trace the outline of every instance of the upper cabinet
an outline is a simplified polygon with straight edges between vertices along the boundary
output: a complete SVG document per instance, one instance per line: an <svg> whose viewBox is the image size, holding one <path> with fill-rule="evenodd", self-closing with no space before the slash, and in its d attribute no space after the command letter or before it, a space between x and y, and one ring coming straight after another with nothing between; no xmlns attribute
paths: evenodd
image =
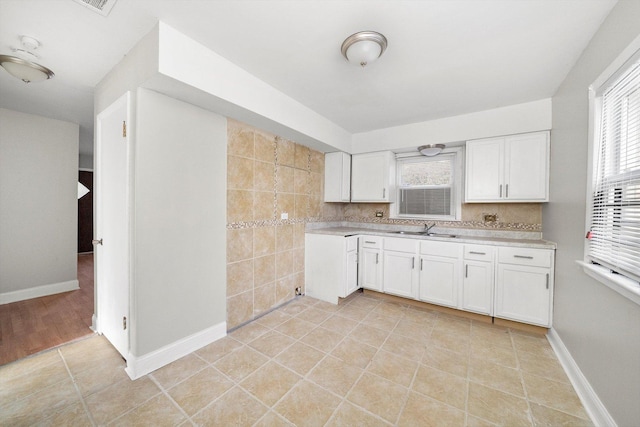
<svg viewBox="0 0 640 427"><path fill-rule="evenodd" d="M341 152L325 153L324 198L324 202L350 202L351 178L351 155Z"/></svg>
<svg viewBox="0 0 640 427"><path fill-rule="evenodd" d="M384 202L389 203L393 201L395 188L395 154L389 151L379 152L361 154L355 154L351 156L351 202Z"/></svg>
<svg viewBox="0 0 640 427"><path fill-rule="evenodd" d="M478 140L468 141L466 147L466 159L465 202L548 202L549 164L549 131L533 133Z"/></svg>

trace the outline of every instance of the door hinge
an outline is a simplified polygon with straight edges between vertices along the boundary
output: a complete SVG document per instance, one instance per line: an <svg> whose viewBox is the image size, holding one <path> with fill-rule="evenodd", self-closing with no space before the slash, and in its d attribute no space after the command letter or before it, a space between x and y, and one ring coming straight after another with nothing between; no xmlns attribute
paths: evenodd
<svg viewBox="0 0 640 427"><path fill-rule="evenodd" d="M127 320L126 316L123 316L123 330L126 330L127 328Z"/></svg>
<svg viewBox="0 0 640 427"><path fill-rule="evenodd" d="M126 121L123 121L122 128L122 137L126 137L127 135L127 128Z"/></svg>

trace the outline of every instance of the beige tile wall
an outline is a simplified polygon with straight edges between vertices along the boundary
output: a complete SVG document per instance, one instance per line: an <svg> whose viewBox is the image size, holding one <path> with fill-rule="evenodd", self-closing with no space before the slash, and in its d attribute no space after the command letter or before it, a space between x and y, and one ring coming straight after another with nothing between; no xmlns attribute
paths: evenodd
<svg viewBox="0 0 640 427"><path fill-rule="evenodd" d="M533 231L541 231L542 219L542 203L463 203L461 207L461 222L438 222L448 226L467 228L489 227L493 229L502 229L506 230L513 229L529 229ZM431 223L434 221L407 220L389 219L391 205L379 203L355 203L353 204L342 204L342 216L351 221L357 221L383 223ZM484 223L484 214L497 214L497 221L493 223ZM375 213L381 210L384 215L382 219L376 218Z"/></svg>
<svg viewBox="0 0 640 427"><path fill-rule="evenodd" d="M227 267L227 327L233 328L293 298L296 286L304 289L304 231L306 222L319 219L323 212L323 186L324 154L238 122L229 120L228 124ZM281 220L281 213L288 213L288 220Z"/></svg>

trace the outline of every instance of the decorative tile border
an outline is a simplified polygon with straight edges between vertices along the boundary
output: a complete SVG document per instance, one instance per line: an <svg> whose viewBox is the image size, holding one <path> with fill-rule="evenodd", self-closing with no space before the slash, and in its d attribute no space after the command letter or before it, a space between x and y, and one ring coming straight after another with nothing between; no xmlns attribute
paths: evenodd
<svg viewBox="0 0 640 427"><path fill-rule="evenodd" d="M329 218L321 217L315 218L300 218L283 220L277 219L256 221L227 223L227 229L246 229L264 227L291 225L295 224L343 222L394 225L422 226L426 223L433 223L431 221L404 219L386 218L350 217ZM487 223L479 221L435 221L437 227L494 230L519 231L541 232L542 228L541 224L510 223L497 222L493 223Z"/></svg>

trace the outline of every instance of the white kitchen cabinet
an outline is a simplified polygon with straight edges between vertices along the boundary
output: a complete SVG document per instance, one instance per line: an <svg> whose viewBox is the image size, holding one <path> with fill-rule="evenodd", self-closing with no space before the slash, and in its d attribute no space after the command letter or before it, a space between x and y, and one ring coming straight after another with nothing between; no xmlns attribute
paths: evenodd
<svg viewBox="0 0 640 427"><path fill-rule="evenodd" d="M358 236L345 237L340 235L305 234L305 291L308 296L332 303L337 304L339 299L347 296L358 289L357 271L358 267Z"/></svg>
<svg viewBox="0 0 640 427"><path fill-rule="evenodd" d="M324 202L349 202L351 193L351 155L341 152L325 153L324 196Z"/></svg>
<svg viewBox="0 0 640 427"><path fill-rule="evenodd" d="M384 292L395 295L410 298L416 298L418 277L417 262L417 241L412 239L392 238L384 238L383 285Z"/></svg>
<svg viewBox="0 0 640 427"><path fill-rule="evenodd" d="M545 131L504 137L467 141L466 150L465 202L541 202L548 201L549 165L549 132Z"/></svg>
<svg viewBox="0 0 640 427"><path fill-rule="evenodd" d="M490 246L478 245L465 245L464 252L464 271L462 283L462 299L460 308L464 310L489 315L493 315L494 272L495 268L494 257L494 248Z"/></svg>
<svg viewBox="0 0 640 427"><path fill-rule="evenodd" d="M382 152L377 152L361 154L355 154L351 156L351 202L384 202L389 203L394 201L395 189L395 157L394 153L387 151Z"/></svg>
<svg viewBox="0 0 640 427"><path fill-rule="evenodd" d="M498 262L494 309L495 317L523 322L550 328L552 320L553 294L553 279L554 250L505 247L498 250Z"/></svg>
<svg viewBox="0 0 640 427"><path fill-rule="evenodd" d="M456 308L458 304L458 297L463 245L455 243L428 241L420 241L419 290L419 299L427 302Z"/></svg>
<svg viewBox="0 0 640 427"><path fill-rule="evenodd" d="M372 236L362 235L359 240L360 244L359 255L359 283L360 287L372 290L379 292L383 292L382 281L382 256L381 252L382 244L382 238L378 236Z"/></svg>

